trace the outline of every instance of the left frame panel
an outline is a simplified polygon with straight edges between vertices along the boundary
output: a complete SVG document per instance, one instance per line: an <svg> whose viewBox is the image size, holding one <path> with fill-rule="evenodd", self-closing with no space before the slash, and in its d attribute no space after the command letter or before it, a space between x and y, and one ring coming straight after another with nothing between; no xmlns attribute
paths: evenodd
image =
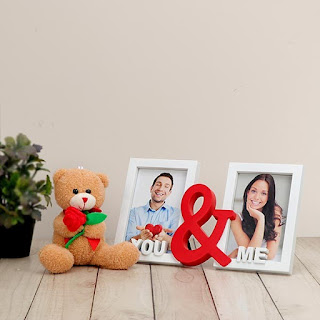
<svg viewBox="0 0 320 320"><path fill-rule="evenodd" d="M185 191L196 182L199 172L199 161L191 160L146 159L142 158L131 158L129 164L126 182L118 225L115 239L115 243L119 243L125 241L131 241L138 247L141 252L139 262L161 264L165 264L182 265L174 257L170 250L170 240L177 228L183 221L180 210L181 200ZM157 235L152 234L152 238L140 239L145 237L140 235L142 230L137 229L145 228L146 224L161 225L163 230L161 234ZM163 173L170 174L159 179L155 179ZM168 241L161 241L162 237Z"/></svg>

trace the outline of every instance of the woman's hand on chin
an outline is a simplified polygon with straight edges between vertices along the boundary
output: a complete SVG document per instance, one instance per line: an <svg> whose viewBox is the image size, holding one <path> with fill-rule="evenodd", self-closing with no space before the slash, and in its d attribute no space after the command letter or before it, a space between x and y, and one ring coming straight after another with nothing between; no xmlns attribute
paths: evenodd
<svg viewBox="0 0 320 320"><path fill-rule="evenodd" d="M248 200L246 206L246 207L251 217L252 217L258 221L259 221L263 219L264 221L265 217L264 214L260 211L256 209L252 208L248 202Z"/></svg>

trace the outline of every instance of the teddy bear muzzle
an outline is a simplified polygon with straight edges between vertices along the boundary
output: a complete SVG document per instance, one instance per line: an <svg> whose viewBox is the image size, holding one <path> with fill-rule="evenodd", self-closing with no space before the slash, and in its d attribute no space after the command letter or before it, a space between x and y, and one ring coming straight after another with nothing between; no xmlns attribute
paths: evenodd
<svg viewBox="0 0 320 320"><path fill-rule="evenodd" d="M85 193L78 193L72 197L70 201L70 205L82 211L91 209L95 206L96 202L96 198L91 194Z"/></svg>

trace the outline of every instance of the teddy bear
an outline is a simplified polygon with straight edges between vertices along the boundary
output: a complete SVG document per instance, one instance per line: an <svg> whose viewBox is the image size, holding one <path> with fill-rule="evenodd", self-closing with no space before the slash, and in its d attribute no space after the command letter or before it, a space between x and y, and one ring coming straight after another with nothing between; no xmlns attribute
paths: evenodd
<svg viewBox="0 0 320 320"><path fill-rule="evenodd" d="M75 265L95 265L103 268L112 269L127 269L138 261L140 253L136 247L130 242L123 242L112 246L105 243L104 237L106 226L104 221L107 216L101 212L100 208L104 201L105 197L105 189L109 184L108 178L105 174L97 173L84 169L59 169L53 177L56 203L64 210L54 219L53 243L47 245L40 250L39 255L40 261L44 267L52 273L63 273L69 270Z"/></svg>

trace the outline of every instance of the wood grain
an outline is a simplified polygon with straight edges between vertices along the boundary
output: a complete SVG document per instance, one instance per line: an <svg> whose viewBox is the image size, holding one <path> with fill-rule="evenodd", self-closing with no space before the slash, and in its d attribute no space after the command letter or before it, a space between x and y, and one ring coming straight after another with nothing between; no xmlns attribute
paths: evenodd
<svg viewBox="0 0 320 320"><path fill-rule="evenodd" d="M27 319L31 320L44 319L86 319L90 320L107 319L155 319L159 320L178 319L219 319L223 320L244 319L283 319L287 320L304 319L318 319L320 312L320 238L297 238L296 254L292 275L263 274L215 269L210 261L201 266L193 267L182 267L138 264L126 271L105 270L94 267L73 267L69 272L59 275L52 275L45 271L38 259L37 251L45 244L38 240L33 244L30 257L18 259L0 259L0 319L7 320Z"/></svg>
<svg viewBox="0 0 320 320"><path fill-rule="evenodd" d="M294 260L293 274L290 276L261 274L260 276L266 287L273 299L284 319L293 320L308 319L313 320L319 318L320 310L320 286L313 276L313 272L318 276L315 263L319 263L319 257L312 249L312 245L303 255L301 251L303 246L318 242L298 239L301 262L296 256ZM309 271L306 266L310 267Z"/></svg>
<svg viewBox="0 0 320 320"><path fill-rule="evenodd" d="M44 319L49 320L64 319L68 320L73 319L81 320L90 318L92 302L94 294L96 280L97 276L98 268L94 267L76 266L66 273L54 275L46 272L39 287L37 294L33 302L30 310L27 319L32 320L42 320Z"/></svg>
<svg viewBox="0 0 320 320"><path fill-rule="evenodd" d="M0 320L11 320L24 319L32 302L45 271L39 261L37 252L40 246L45 243L41 242L38 242L36 247L33 247L29 257L14 259L0 259Z"/></svg>
<svg viewBox="0 0 320 320"><path fill-rule="evenodd" d="M240 271L218 270L213 267L213 261L203 264L204 271L207 278L210 289L212 293L219 316L221 320L228 319L246 320L253 319L265 320L276 319L282 319L277 309L265 288L259 277L256 273Z"/></svg>
<svg viewBox="0 0 320 320"><path fill-rule="evenodd" d="M91 320L96 320L101 319L105 320L110 319L121 319L125 320L130 319L153 319L153 308L150 273L150 266L148 265L137 264L127 270L112 270L100 269L99 272L96 290L93 307Z"/></svg>
<svg viewBox="0 0 320 320"><path fill-rule="evenodd" d="M311 237L309 238L299 238L297 239L296 248L296 255L320 285L320 238Z"/></svg>
<svg viewBox="0 0 320 320"><path fill-rule="evenodd" d="M157 320L180 319L186 320L205 319L219 319L216 312L208 286L201 267L179 267L160 265L151 265L154 297L155 316Z"/></svg>

